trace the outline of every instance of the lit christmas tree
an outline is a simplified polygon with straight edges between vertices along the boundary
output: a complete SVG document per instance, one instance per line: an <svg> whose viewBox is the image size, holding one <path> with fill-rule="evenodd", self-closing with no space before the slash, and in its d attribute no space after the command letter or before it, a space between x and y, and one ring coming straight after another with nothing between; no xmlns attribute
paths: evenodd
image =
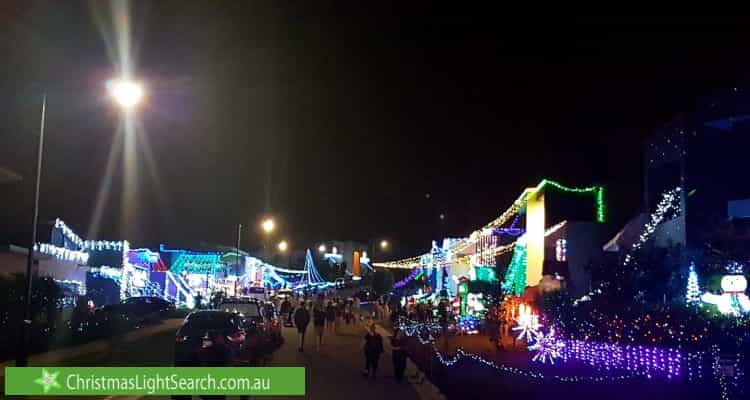
<svg viewBox="0 0 750 400"><path fill-rule="evenodd" d="M699 291L698 276L695 270L695 266L692 261L689 270L689 274L687 286L686 297L686 305L697 305L700 301L700 296Z"/></svg>

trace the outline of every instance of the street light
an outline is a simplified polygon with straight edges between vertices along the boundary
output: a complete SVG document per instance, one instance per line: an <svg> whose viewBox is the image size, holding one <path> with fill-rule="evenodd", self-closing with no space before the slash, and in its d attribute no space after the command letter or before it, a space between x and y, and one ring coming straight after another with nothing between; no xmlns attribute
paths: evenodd
<svg viewBox="0 0 750 400"><path fill-rule="evenodd" d="M274 230L275 226L275 223L273 219L269 218L265 220L264 220L261 225L265 233L270 233Z"/></svg>
<svg viewBox="0 0 750 400"><path fill-rule="evenodd" d="M278 247L279 251L284 252L288 249L288 245L287 241L283 240L282 241L278 243Z"/></svg>
<svg viewBox="0 0 750 400"><path fill-rule="evenodd" d="M32 268L34 256L34 246L36 245L39 208L40 185L44 146L44 137L46 121L47 96L45 92L42 97L42 103L36 163L34 189L34 200L32 212L32 233L27 257L26 274L26 291L20 340L16 362L16 366L26 366L28 362L28 354L27 350L32 320L31 310L32 282ZM126 79L117 79L106 82L106 87L113 99L126 111L136 106L143 99L144 91L140 84Z"/></svg>
<svg viewBox="0 0 750 400"><path fill-rule="evenodd" d="M325 253L326 251L326 246L323 244L321 244L318 248L319 252L321 253Z"/></svg>
<svg viewBox="0 0 750 400"><path fill-rule="evenodd" d="M380 243L380 248L383 250L387 249L389 245L388 241L384 240L383 239Z"/></svg>
<svg viewBox="0 0 750 400"><path fill-rule="evenodd" d="M107 88L110 94L113 98L123 109L128 110L134 107L140 103L144 96L144 91L142 85L133 81L125 79L119 79L115 80L107 81Z"/></svg>

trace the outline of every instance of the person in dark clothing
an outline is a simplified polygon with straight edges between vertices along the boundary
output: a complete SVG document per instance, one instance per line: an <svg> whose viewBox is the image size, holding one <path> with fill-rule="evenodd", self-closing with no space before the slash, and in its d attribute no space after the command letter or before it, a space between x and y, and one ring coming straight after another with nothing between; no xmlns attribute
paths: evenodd
<svg viewBox="0 0 750 400"><path fill-rule="evenodd" d="M316 346L318 353L322 344L326 319L326 315L322 307L323 306L315 305L313 313L313 317L314 327L316 338Z"/></svg>
<svg viewBox="0 0 750 400"><path fill-rule="evenodd" d="M299 335L299 351L302 352L304 347L304 339L306 330L308 325L310 321L310 313L306 308L306 304L302 301L300 305L294 313L294 323L297 328Z"/></svg>
<svg viewBox="0 0 750 400"><path fill-rule="evenodd" d="M292 310L291 303L288 298L289 297L285 297L280 306L280 313L283 317L286 320L287 324L291 323L291 318Z"/></svg>
<svg viewBox="0 0 750 400"><path fill-rule="evenodd" d="M365 335L363 347L365 359L365 369L363 372L364 378L371 377L375 379L380 356L384 350L382 336L377 333L375 324L371 324L368 333Z"/></svg>
<svg viewBox="0 0 750 400"><path fill-rule="evenodd" d="M335 324L336 316L336 310L333 302L329 300L325 309L325 323L326 329L329 333L333 333Z"/></svg>
<svg viewBox="0 0 750 400"><path fill-rule="evenodd" d="M405 337L402 331L397 329L391 339L392 347L392 358L394 369L394 375L397 382L400 383L403 381L404 373L406 368L406 364L408 356L405 346Z"/></svg>

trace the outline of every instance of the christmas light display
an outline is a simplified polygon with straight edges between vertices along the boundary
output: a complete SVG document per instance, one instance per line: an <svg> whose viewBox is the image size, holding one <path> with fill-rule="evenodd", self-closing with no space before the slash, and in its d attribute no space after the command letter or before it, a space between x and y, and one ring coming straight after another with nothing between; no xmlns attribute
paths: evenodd
<svg viewBox="0 0 750 400"><path fill-rule="evenodd" d="M54 227L61 230L65 238L79 248L83 248L83 240L70 228L59 218L56 217Z"/></svg>
<svg viewBox="0 0 750 400"><path fill-rule="evenodd" d="M663 348L639 345L639 346L622 345L584 340L562 340L561 357L564 361L575 360L581 361L593 367L604 370L626 370L650 378L656 375L660 375L669 379L682 376L683 369L698 370L703 358L701 352L694 352L692 357L685 357L681 351L673 348ZM686 366L689 361L691 366Z"/></svg>
<svg viewBox="0 0 750 400"><path fill-rule="evenodd" d="M88 263L89 256L88 252L72 250L45 243L42 243L35 245L33 250L40 253L49 255L61 260L84 264Z"/></svg>
<svg viewBox="0 0 750 400"><path fill-rule="evenodd" d="M732 274L730 275L724 275L721 280L722 294L718 295L707 292L701 296L701 300L705 303L714 304L722 314L738 316L744 313L750 312L750 300L745 293L747 286L747 281L743 274ZM733 271L737 271L735 268Z"/></svg>
<svg viewBox="0 0 750 400"><path fill-rule="evenodd" d="M403 287L407 285L413 281L420 274L422 270L421 268L414 268L407 277L395 283L394 282L393 289L398 289Z"/></svg>
<svg viewBox="0 0 750 400"><path fill-rule="evenodd" d="M650 220L645 225L642 232L639 237L637 242L635 242L629 252L626 256L623 263L626 266L632 262L634 253L638 250L648 241L655 231L658 226L666 219L671 210L674 215L679 214L680 210L680 193L681 189L678 187L662 194L662 198L658 204L655 212L651 214Z"/></svg>
<svg viewBox="0 0 750 400"><path fill-rule="evenodd" d="M505 293L512 293L518 295L522 295L526 285L526 248L521 237L515 247L514 252L506 273L505 279L502 285L502 288Z"/></svg>
<svg viewBox="0 0 750 400"><path fill-rule="evenodd" d="M498 217L483 227L473 232L468 238L452 241L449 247L445 249L455 254L459 254L464 253L468 250L482 237L482 233L489 230L493 232L497 229L502 230L502 226L506 224L512 217L516 216L516 222L519 211L523 210L526 205L526 201L528 196L543 190L548 186L567 193L592 194L595 196L596 209L596 220L599 222L604 222L606 218L606 207L604 201L604 188L600 186L595 186L583 188L572 188L550 180L544 179L535 187L525 189L517 199ZM403 268L410 269L425 264L420 262L420 256L410 258L396 261L373 264L377 267L394 268ZM504 247L502 251L509 251L509 247ZM497 255L497 249L494 254Z"/></svg>
<svg viewBox="0 0 750 400"><path fill-rule="evenodd" d="M565 345L555 335L554 328L550 328L548 333L538 337L537 342L530 346L528 346L528 351L535 351L535 355L532 357L532 361L546 363L554 364L554 360L562 357L561 352Z"/></svg>
<svg viewBox="0 0 750 400"><path fill-rule="evenodd" d="M124 241L101 241L103 240L95 241L88 241L83 241L81 246L83 249L103 251L101 250L112 250L119 251L123 250L124 246Z"/></svg>
<svg viewBox="0 0 750 400"><path fill-rule="evenodd" d="M720 400L729 400L733 398L738 398L739 392L741 392L742 380L744 376L744 372L741 367L742 354L738 353L730 358L722 357L718 345L714 345L711 349L712 358L713 358L712 364L713 378L719 382L720 396ZM731 376L731 379L726 376Z"/></svg>
<svg viewBox="0 0 750 400"><path fill-rule="evenodd" d="M584 376L568 376L546 375L540 372L513 367L491 361L476 354L467 352L461 348L457 349L456 353L452 358L448 358L442 354L434 343L432 343L433 354L443 366L454 366L462 359L469 359L502 373L534 379L542 381L550 381L564 383L581 383L610 382L628 380L638 376L631 373Z"/></svg>
<svg viewBox="0 0 750 400"><path fill-rule="evenodd" d="M517 317L515 319L518 325L512 328L513 331L520 331L516 339L519 340L524 340L529 343L536 341L541 334L539 330L542 326L539 322L539 317L537 314L533 313L531 307L523 303L519 305Z"/></svg>
<svg viewBox="0 0 750 400"><path fill-rule="evenodd" d="M307 272L307 285L323 285L328 283L321 276L318 272L313 260L310 249L307 249L306 254L304 270Z"/></svg>
<svg viewBox="0 0 750 400"><path fill-rule="evenodd" d="M563 238L556 240L555 251L555 257L556 261L560 262L564 262L567 261L567 240Z"/></svg>
<svg viewBox="0 0 750 400"><path fill-rule="evenodd" d="M460 316L457 323L457 327L461 333L470 335L479 333L478 328L478 318L471 315Z"/></svg>
<svg viewBox="0 0 750 400"><path fill-rule="evenodd" d="M700 297L698 280L698 276L695 270L695 265L692 261L689 269L689 273L686 294L686 304L689 306L698 304L700 301Z"/></svg>
<svg viewBox="0 0 750 400"><path fill-rule="evenodd" d="M408 336L417 338L422 345L430 346L435 358L444 366L449 367L454 366L463 359L471 360L502 373L545 381L551 381L565 383L587 383L620 381L643 377L654 379L663 378L668 382L675 382L681 378L690 381L703 380L702 366L705 356L704 352L685 352L675 349L664 349L656 347L619 345L587 341L562 339L555 345L550 341L553 350L563 362L572 361L582 361L595 369L596 373L590 376L566 376L548 375L532 369L524 369L496 363L476 354L470 353L459 347L453 357L447 357L436 347L435 338L440 332L440 327L436 326L432 331L433 335L425 335L428 324L418 323L401 320L401 329ZM742 375L740 367L740 354L734 360L737 373L732 383L738 386ZM718 351L715 355L714 373L718 375ZM530 346L531 350L539 351L537 346ZM548 337L552 338L556 335L552 333ZM428 336L427 341L421 336Z"/></svg>

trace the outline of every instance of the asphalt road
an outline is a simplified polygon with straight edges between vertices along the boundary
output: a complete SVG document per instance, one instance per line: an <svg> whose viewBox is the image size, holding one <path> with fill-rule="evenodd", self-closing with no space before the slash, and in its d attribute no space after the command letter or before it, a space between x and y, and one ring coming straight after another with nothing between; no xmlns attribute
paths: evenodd
<svg viewBox="0 0 750 400"><path fill-rule="evenodd" d="M305 351L301 353L297 351L297 334L294 328L284 328L285 344L273 354L269 366L306 366L306 399L318 400L339 399L376 400L417 399L417 394L408 383L398 384L394 381L390 354L385 354L381 359L379 375L376 380L365 380L362 376L364 361L360 348L364 330L364 324L360 323L355 326L343 326L338 334L326 335L320 352L316 351L313 339L313 328L309 329ZM61 356L52 363L41 361L30 365L91 366L171 366L173 357L173 343L176 329L179 325L179 321L167 321L159 327L152 328L148 335L142 335L125 341L120 347L111 352L105 342L90 348L95 350L78 354L73 348L68 352L71 356ZM101 399L112 400L137 399L141 400L164 399L169 397L147 396L137 397L115 396L113 397L78 397L82 399ZM56 397L44 397L49 400ZM296 399L301 397L290 397Z"/></svg>

